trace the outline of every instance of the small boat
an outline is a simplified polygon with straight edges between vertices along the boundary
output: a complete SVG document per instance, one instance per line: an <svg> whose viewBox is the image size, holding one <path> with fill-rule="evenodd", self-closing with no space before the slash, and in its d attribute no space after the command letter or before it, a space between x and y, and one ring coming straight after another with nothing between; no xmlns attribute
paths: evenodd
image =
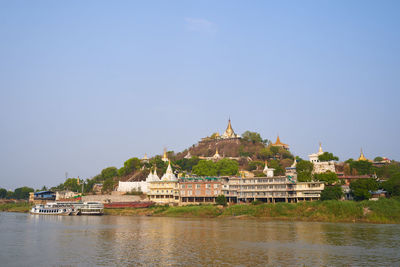
<svg viewBox="0 0 400 267"><path fill-rule="evenodd" d="M72 208L66 207L58 207L43 205L37 205L33 207L32 208L30 211L31 214L50 215L64 215L68 216L69 215L73 212Z"/></svg>
<svg viewBox="0 0 400 267"><path fill-rule="evenodd" d="M102 203L98 202L84 202L79 208L78 206L79 212L79 214L84 215L102 215L104 212L104 206Z"/></svg>

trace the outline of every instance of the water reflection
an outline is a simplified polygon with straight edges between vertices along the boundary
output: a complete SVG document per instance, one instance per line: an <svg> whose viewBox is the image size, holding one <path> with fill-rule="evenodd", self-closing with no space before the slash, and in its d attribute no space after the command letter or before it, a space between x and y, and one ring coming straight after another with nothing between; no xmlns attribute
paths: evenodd
<svg viewBox="0 0 400 267"><path fill-rule="evenodd" d="M1 264L18 266L27 265L101 265L105 266L122 265L200 266L205 265L224 266L273 266L277 265L292 266L371 265L392 266L400 264L400 256L398 252L400 245L400 225L344 224L319 223L311 222L290 222L226 219L179 219L173 218L105 216L101 217L79 216L44 216L24 214L0 213L0 239L5 245L0 246L0 259Z"/></svg>

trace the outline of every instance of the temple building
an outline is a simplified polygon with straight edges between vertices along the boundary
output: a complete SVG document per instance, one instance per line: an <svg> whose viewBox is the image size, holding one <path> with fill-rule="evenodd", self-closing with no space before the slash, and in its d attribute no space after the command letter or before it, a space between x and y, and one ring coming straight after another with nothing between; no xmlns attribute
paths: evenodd
<svg viewBox="0 0 400 267"><path fill-rule="evenodd" d="M322 162L319 160L319 156L323 154L325 152L323 152L321 143L320 142L318 152L313 154L310 154L309 157L310 162L312 162L314 166L313 169L313 173L317 173L317 174L326 172L328 171L333 172L337 171L335 169L335 162L333 161L326 161Z"/></svg>
<svg viewBox="0 0 400 267"><path fill-rule="evenodd" d="M232 139L241 138L241 136L235 133L233 129L231 124L231 120L229 118L228 123L228 125L225 131L220 138L223 139ZM218 132L217 134L219 135Z"/></svg>
<svg viewBox="0 0 400 267"><path fill-rule="evenodd" d="M273 177L274 175L274 170L276 169L270 168L268 167L267 162L266 160L265 162L265 166L263 170L263 173L266 174L267 177Z"/></svg>
<svg viewBox="0 0 400 267"><path fill-rule="evenodd" d="M151 182L155 182L160 181L160 179L157 175L156 168L154 168L154 172L150 171L145 181L126 182L120 181L119 182L117 190L119 192L131 192L133 191L142 192L146 194L149 192L149 183Z"/></svg>
<svg viewBox="0 0 400 267"><path fill-rule="evenodd" d="M282 143L280 140L279 135L278 135L275 143L271 144L272 146L284 148L285 150L289 150L289 145L287 144Z"/></svg>
<svg viewBox="0 0 400 267"><path fill-rule="evenodd" d="M358 159L358 161L371 161L368 159L364 156L362 148L361 147L360 155Z"/></svg>
<svg viewBox="0 0 400 267"><path fill-rule="evenodd" d="M144 156L141 160L141 162L145 163L149 163L149 159L147 155L147 154L146 152Z"/></svg>
<svg viewBox="0 0 400 267"><path fill-rule="evenodd" d="M149 191L148 196L149 200L154 202L158 204L177 204L179 201L179 191L178 180L174 173L173 174L172 168L170 162L165 174L161 178L161 180L154 180L149 182Z"/></svg>

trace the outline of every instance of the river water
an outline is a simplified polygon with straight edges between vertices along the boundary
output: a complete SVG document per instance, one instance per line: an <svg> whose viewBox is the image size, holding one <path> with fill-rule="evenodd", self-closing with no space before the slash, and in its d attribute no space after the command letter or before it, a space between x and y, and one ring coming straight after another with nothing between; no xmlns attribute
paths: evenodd
<svg viewBox="0 0 400 267"><path fill-rule="evenodd" d="M0 266L174 266L357 266L400 266L400 225L349 224L337 223L264 221L258 220L223 219L198 219L176 218L108 216L91 217L87 216L49 216L1 212L0 217Z"/></svg>

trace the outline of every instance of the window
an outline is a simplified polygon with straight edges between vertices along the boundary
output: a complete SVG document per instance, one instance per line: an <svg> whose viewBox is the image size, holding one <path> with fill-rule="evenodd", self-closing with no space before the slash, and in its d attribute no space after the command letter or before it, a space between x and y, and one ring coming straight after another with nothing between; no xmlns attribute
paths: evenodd
<svg viewBox="0 0 400 267"><path fill-rule="evenodd" d="M211 188L211 184L206 184L206 188L208 189Z"/></svg>
<svg viewBox="0 0 400 267"><path fill-rule="evenodd" d="M211 190L206 190L206 195L211 195Z"/></svg>
<svg viewBox="0 0 400 267"><path fill-rule="evenodd" d="M196 189L200 189L201 187L201 185L200 184L196 184Z"/></svg>
<svg viewBox="0 0 400 267"><path fill-rule="evenodd" d="M218 184L214 184L214 189L218 188Z"/></svg>
<svg viewBox="0 0 400 267"><path fill-rule="evenodd" d="M192 188L192 184L190 184L186 187L190 189Z"/></svg>
<svg viewBox="0 0 400 267"><path fill-rule="evenodd" d="M181 189L184 189L185 187L185 185L183 183L181 186Z"/></svg>
<svg viewBox="0 0 400 267"><path fill-rule="evenodd" d="M200 195L200 190L196 190L196 195Z"/></svg>

